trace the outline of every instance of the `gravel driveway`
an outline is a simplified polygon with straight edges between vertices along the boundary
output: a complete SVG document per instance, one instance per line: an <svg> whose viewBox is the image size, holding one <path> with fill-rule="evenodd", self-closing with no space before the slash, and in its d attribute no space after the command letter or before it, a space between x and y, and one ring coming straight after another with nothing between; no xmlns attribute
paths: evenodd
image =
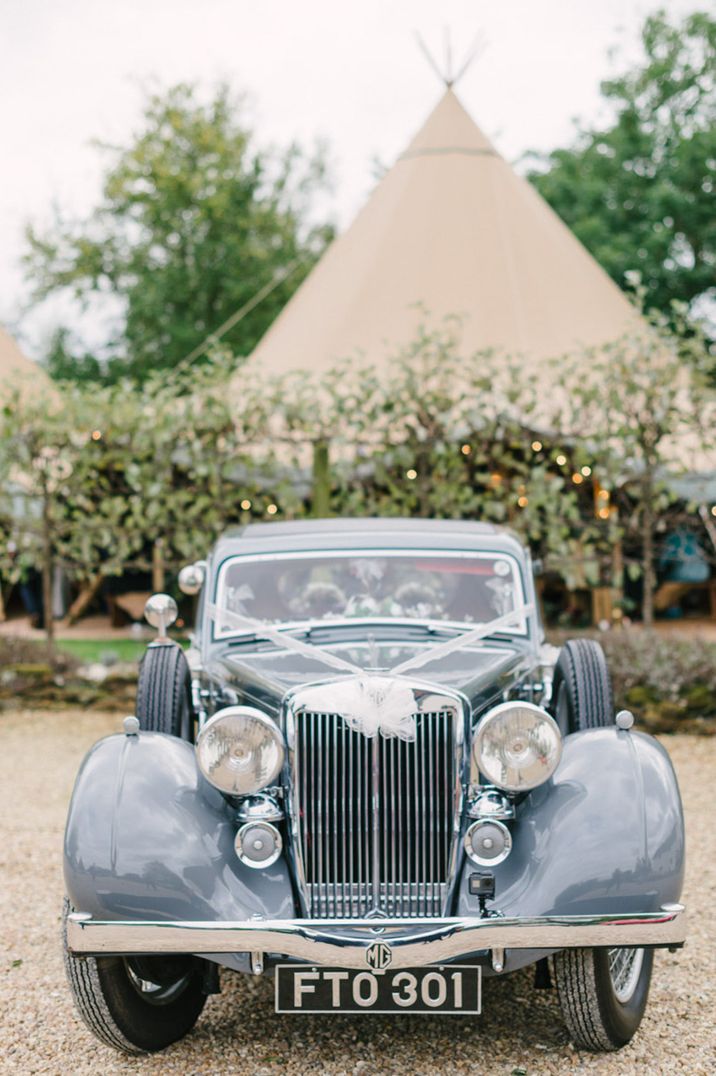
<svg viewBox="0 0 716 1076"><path fill-rule="evenodd" d="M32 713L0 714L0 1073L131 1073L410 1073L463 1072L504 1074L581 1073L680 1073L712 1075L716 1067L713 1016L716 1009L716 926L705 910L716 902L716 828L714 824L714 790L716 786L716 741L678 736L665 739L677 767L686 809L689 850L685 899L691 910L688 947L679 954L658 953L651 997L643 1027L631 1045L614 1056L579 1054L569 1043L553 991L534 991L529 971L486 983L483 1017L476 1019L402 1017L278 1017L273 1014L271 984L225 973L223 994L210 999L192 1035L156 1057L127 1059L94 1041L74 1012L63 974L59 940L59 917L62 898L60 855L65 812L78 762L93 740L119 728L119 718L100 714Z"/></svg>

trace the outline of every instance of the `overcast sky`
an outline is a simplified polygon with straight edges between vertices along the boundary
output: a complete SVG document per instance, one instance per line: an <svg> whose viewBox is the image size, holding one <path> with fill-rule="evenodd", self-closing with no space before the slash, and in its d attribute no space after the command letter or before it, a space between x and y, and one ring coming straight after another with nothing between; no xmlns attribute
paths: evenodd
<svg viewBox="0 0 716 1076"><path fill-rule="evenodd" d="M252 0L0 0L0 112L2 159L0 177L0 320L18 335L28 353L36 358L56 315L50 308L25 312L26 292L19 263L24 222L48 220L53 202L80 216L93 208L99 188L100 156L89 144L96 137L121 145L137 127L144 90L194 80L209 86L223 78L250 95L250 115L262 142L282 144L294 139L307 144L318 138L328 141L335 185L325 211L344 227L372 188L374 159L391 164L440 96L441 87L414 40L417 29L442 64L444 29L448 25L458 62L478 32L485 45L457 89L464 103L501 152L513 162L529 149L545 150L570 141L574 116L596 121L600 113L599 82L613 70L608 52L616 45L631 59L637 54L638 28L655 5L637 0L481 0ZM672 17L699 7L695 0L666 0Z"/></svg>

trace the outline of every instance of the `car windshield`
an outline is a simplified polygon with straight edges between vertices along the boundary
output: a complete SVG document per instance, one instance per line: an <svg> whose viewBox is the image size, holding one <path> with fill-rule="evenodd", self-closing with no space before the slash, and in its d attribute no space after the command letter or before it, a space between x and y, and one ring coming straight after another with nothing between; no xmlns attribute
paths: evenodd
<svg viewBox="0 0 716 1076"><path fill-rule="evenodd" d="M519 567L513 557L505 554L392 550L374 550L236 556L221 565L216 591L217 621L215 632L220 635L241 634L241 628L221 620L222 610L266 624L278 625L311 621L334 622L349 619L412 619L478 625L509 613L524 603ZM511 630L524 634L525 626L517 621Z"/></svg>

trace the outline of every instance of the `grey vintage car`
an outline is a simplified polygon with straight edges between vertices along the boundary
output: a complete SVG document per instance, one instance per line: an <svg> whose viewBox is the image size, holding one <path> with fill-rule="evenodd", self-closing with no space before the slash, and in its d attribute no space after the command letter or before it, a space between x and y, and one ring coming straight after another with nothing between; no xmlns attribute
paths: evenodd
<svg viewBox="0 0 716 1076"><path fill-rule="evenodd" d="M284 1013L480 1013L482 981L534 963L536 986L556 986L569 1035L578 1047L608 1051L626 1044L638 1028L647 1000L655 948L683 945L686 915L680 901L685 838L679 791L667 753L655 739L633 730L629 712L615 713L602 649L592 641L572 640L559 651L544 645L529 554L510 532L474 522L366 519L253 525L225 534L205 561L183 570L180 585L198 596L196 632L188 654L166 636L177 607L165 594L150 598L146 617L159 629L141 664L136 716L90 750L77 777L65 835L65 960L78 1011L99 1039L129 1053L158 1050L188 1032L219 983L218 968L275 978L276 1011Z"/></svg>

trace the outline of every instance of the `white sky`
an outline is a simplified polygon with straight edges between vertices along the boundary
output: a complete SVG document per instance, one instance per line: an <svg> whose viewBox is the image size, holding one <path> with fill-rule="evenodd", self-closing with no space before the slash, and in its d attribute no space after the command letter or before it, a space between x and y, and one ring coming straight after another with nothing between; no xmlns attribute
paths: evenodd
<svg viewBox="0 0 716 1076"><path fill-rule="evenodd" d="M28 354L36 358L57 314L47 307L28 312L20 262L25 221L47 222L53 202L81 217L93 207L98 193L102 158L89 144L94 137L122 145L137 126L145 87L160 88L178 81L197 81L209 86L223 78L250 95L250 115L262 143L329 141L335 185L323 208L344 227L372 188L374 158L391 164L438 99L442 89L413 39L416 29L442 61L444 27L448 26L458 62L479 31L486 45L457 90L471 114L508 159L515 160L530 148L547 150L571 140L573 117L596 120L600 112L599 81L612 71L609 48L620 44L630 57L637 55L637 34L645 15L659 4L635 0L481 0L294 0L37 0L0 0L0 135L3 154L0 172L0 318L20 339ZM697 8L697 0L664 0L672 18Z"/></svg>

